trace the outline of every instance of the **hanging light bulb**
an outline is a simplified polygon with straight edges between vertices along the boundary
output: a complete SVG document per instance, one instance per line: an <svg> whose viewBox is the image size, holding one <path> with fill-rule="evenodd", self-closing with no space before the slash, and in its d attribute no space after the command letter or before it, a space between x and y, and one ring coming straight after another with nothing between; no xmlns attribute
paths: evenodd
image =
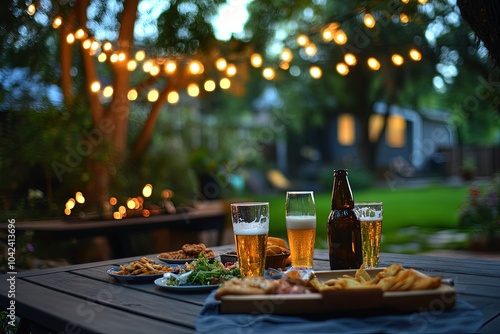
<svg viewBox="0 0 500 334"><path fill-rule="evenodd" d="M291 62L293 58L293 55L290 49L288 48L284 48L280 56L281 60L283 60L285 62Z"/></svg>
<svg viewBox="0 0 500 334"><path fill-rule="evenodd" d="M128 100L133 101L137 99L138 95L138 93L136 89L130 89L128 93L127 92L127 96Z"/></svg>
<svg viewBox="0 0 500 334"><path fill-rule="evenodd" d="M27 13L32 16L33 15L34 15L36 11L36 7L35 4L31 3L33 4L30 4L27 8Z"/></svg>
<svg viewBox="0 0 500 334"><path fill-rule="evenodd" d="M356 65L357 63L357 59L354 54L350 53L348 53L344 55L344 60L347 65L352 66Z"/></svg>
<svg viewBox="0 0 500 334"><path fill-rule="evenodd" d="M112 86L108 86L103 89L103 95L104 97L108 97L108 98L112 96L113 94L113 88Z"/></svg>
<svg viewBox="0 0 500 334"><path fill-rule="evenodd" d="M345 44L348 40L346 33L341 29L339 29L335 32L334 37L334 42L339 45L341 45Z"/></svg>
<svg viewBox="0 0 500 334"><path fill-rule="evenodd" d="M141 50L137 51L135 55L135 59L138 61L140 61L144 60L146 56L145 51Z"/></svg>
<svg viewBox="0 0 500 334"><path fill-rule="evenodd" d="M309 70L311 77L313 77L315 79L319 79L322 75L322 71L320 67L316 66L312 66Z"/></svg>
<svg viewBox="0 0 500 334"><path fill-rule="evenodd" d="M200 90L197 84L193 83L192 83L187 86L187 92L189 96L193 97L197 97L199 95L200 91Z"/></svg>
<svg viewBox="0 0 500 334"><path fill-rule="evenodd" d="M86 37L86 34L84 30L80 28L81 29L78 29L75 33L75 38L80 40Z"/></svg>
<svg viewBox="0 0 500 334"><path fill-rule="evenodd" d="M143 66L143 71L146 72L150 72L151 68L152 70L153 65L154 65L152 60L148 60L144 62L142 68Z"/></svg>
<svg viewBox="0 0 500 334"><path fill-rule="evenodd" d="M220 71L224 71L226 69L227 63L226 59L222 58L218 58L216 62L216 68Z"/></svg>
<svg viewBox="0 0 500 334"><path fill-rule="evenodd" d="M100 63L101 61L101 63L106 61L107 57L108 56L104 53L100 53L97 58Z"/></svg>
<svg viewBox="0 0 500 334"><path fill-rule="evenodd" d="M175 104L179 102L180 98L179 94L175 91L172 91L168 93L167 98L168 103L173 104Z"/></svg>
<svg viewBox="0 0 500 334"><path fill-rule="evenodd" d="M189 65L189 70L191 74L196 75L200 74L204 72L204 68L203 64L199 61L197 60L193 60Z"/></svg>
<svg viewBox="0 0 500 334"><path fill-rule="evenodd" d="M375 21L374 17L369 13L365 13L364 18L364 23L367 28L372 28L374 27L376 22Z"/></svg>
<svg viewBox="0 0 500 334"><path fill-rule="evenodd" d="M75 40L75 38L74 34L70 33L69 33L66 38L66 42L69 44L73 44Z"/></svg>
<svg viewBox="0 0 500 334"><path fill-rule="evenodd" d="M207 92L211 92L215 90L216 86L215 82L212 80L206 80L204 84L204 88Z"/></svg>
<svg viewBox="0 0 500 334"><path fill-rule="evenodd" d="M380 63L376 58L372 57L370 57L369 59L368 57L367 63L370 68L374 70L379 70L380 68Z"/></svg>
<svg viewBox="0 0 500 334"><path fill-rule="evenodd" d="M262 58L259 54L255 53L251 55L251 57L250 61L253 67L257 68L261 66L262 66L263 62Z"/></svg>
<svg viewBox="0 0 500 334"><path fill-rule="evenodd" d="M418 50L414 49L411 49L409 52L409 54L412 60L416 61L420 61L422 59L422 55L421 54Z"/></svg>
<svg viewBox="0 0 500 334"><path fill-rule="evenodd" d="M306 35L302 34L297 37L296 41L299 46L304 46L308 44L309 43L309 39Z"/></svg>
<svg viewBox="0 0 500 334"><path fill-rule="evenodd" d="M102 45L104 46L102 47L104 51L108 51L112 50L112 43L110 42L106 42Z"/></svg>
<svg viewBox="0 0 500 334"><path fill-rule="evenodd" d="M226 71L226 75L229 77L230 77L234 76L237 72L237 69L235 65L233 64L229 64L227 67Z"/></svg>
<svg viewBox="0 0 500 334"><path fill-rule="evenodd" d="M59 28L62 24L62 18L59 16L58 16L53 20L52 27L55 29Z"/></svg>
<svg viewBox="0 0 500 334"><path fill-rule="evenodd" d="M404 14L406 13L401 13L400 15L400 19L401 23L407 23L409 22L409 18L408 15Z"/></svg>
<svg viewBox="0 0 500 334"><path fill-rule="evenodd" d="M167 74L171 74L175 72L177 67L175 61L170 60L166 62L164 66L164 69Z"/></svg>
<svg viewBox="0 0 500 334"><path fill-rule="evenodd" d="M279 66L281 69L286 71L287 70L290 68L290 63L288 62L282 61Z"/></svg>
<svg viewBox="0 0 500 334"><path fill-rule="evenodd" d="M396 66L400 66L404 63L404 59L401 55L397 54L393 54L391 58L392 61Z"/></svg>
<svg viewBox="0 0 500 334"><path fill-rule="evenodd" d="M329 42L333 40L334 38L335 31L340 27L340 24L336 22L329 24L324 30L323 28L322 37L325 42Z"/></svg>
<svg viewBox="0 0 500 334"><path fill-rule="evenodd" d="M148 101L153 102L157 101L159 97L159 93L157 89L152 89L148 92L147 97Z"/></svg>
<svg viewBox="0 0 500 334"><path fill-rule="evenodd" d="M336 68L337 72L343 76L347 75L349 72L349 68L346 64L341 62L336 65Z"/></svg>
<svg viewBox="0 0 500 334"><path fill-rule="evenodd" d="M127 70L130 71L134 71L137 67L137 61L133 59L131 60L129 60L127 64Z"/></svg>
<svg viewBox="0 0 500 334"><path fill-rule="evenodd" d="M101 85L99 81L94 81L93 83L92 81L90 88L93 93L94 91L94 93L99 91L101 87Z"/></svg>
<svg viewBox="0 0 500 334"><path fill-rule="evenodd" d="M315 44L311 43L309 43L305 48L305 53L310 57L314 56L317 52L317 48Z"/></svg>
<svg viewBox="0 0 500 334"><path fill-rule="evenodd" d="M219 86L223 89L229 89L231 85L231 82L229 78L222 78L219 83Z"/></svg>
<svg viewBox="0 0 500 334"><path fill-rule="evenodd" d="M263 77L268 80L270 80L274 79L275 75L275 71L272 68L268 67L264 69L262 73L263 73Z"/></svg>

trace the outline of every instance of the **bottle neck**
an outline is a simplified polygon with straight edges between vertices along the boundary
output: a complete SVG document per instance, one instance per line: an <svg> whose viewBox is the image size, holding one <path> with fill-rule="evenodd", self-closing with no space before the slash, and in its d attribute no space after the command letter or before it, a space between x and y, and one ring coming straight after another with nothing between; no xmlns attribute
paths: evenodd
<svg viewBox="0 0 500 334"><path fill-rule="evenodd" d="M333 185L331 206L332 210L350 209L354 209L354 202L350 186L347 175L347 172L343 170L338 170L340 171L335 171Z"/></svg>

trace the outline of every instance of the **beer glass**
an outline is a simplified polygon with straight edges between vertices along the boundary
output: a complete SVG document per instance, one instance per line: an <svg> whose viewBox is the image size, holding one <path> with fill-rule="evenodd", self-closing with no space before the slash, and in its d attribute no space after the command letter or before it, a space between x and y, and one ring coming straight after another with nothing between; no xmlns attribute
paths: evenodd
<svg viewBox="0 0 500 334"><path fill-rule="evenodd" d="M231 211L233 231L235 236L236 249L238 256L239 265L242 277L257 276L264 276L267 241L269 228L269 203L265 202L248 202L244 203L237 203L231 204Z"/></svg>
<svg viewBox="0 0 500 334"><path fill-rule="evenodd" d="M287 233L293 267L298 267L313 268L313 260L315 240L316 230L316 211L313 191L290 191L286 193L286 201L285 210Z"/></svg>
<svg viewBox="0 0 500 334"><path fill-rule="evenodd" d="M378 266L380 254L381 234L382 230L383 210L383 202L370 202L368 203L355 203L355 211L361 223L362 245L364 266L367 268L374 268Z"/></svg>

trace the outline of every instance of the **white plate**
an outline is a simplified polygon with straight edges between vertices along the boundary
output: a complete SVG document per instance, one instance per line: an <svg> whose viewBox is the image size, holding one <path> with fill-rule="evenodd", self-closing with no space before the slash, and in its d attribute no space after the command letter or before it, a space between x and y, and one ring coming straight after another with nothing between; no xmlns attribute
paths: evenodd
<svg viewBox="0 0 500 334"><path fill-rule="evenodd" d="M214 290L220 286L219 284L211 285L187 285L173 286L169 286L165 284L165 281L169 279L162 277L154 280L154 283L158 286L167 290L179 292L202 292Z"/></svg>
<svg viewBox="0 0 500 334"><path fill-rule="evenodd" d="M114 273L119 271L120 267L118 265L107 270L107 274L112 277L121 282L137 283L142 282L151 282L158 278L159 278L163 277L164 273L155 274L151 275L121 275ZM177 267L177 265L170 265L166 264L165 266L169 266L173 268ZM182 265L179 267L184 268Z"/></svg>

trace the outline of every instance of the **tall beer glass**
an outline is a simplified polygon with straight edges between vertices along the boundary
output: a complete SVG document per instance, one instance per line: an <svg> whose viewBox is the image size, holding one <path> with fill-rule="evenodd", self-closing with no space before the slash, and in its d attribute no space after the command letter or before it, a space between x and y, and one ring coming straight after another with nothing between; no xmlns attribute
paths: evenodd
<svg viewBox="0 0 500 334"><path fill-rule="evenodd" d="M316 230L316 212L313 191L290 191L286 193L286 206L285 204L287 234L289 243L293 267L298 267L313 268L313 260L315 240Z"/></svg>
<svg viewBox="0 0 500 334"><path fill-rule="evenodd" d="M382 232L383 208L383 202L371 202L369 203L355 203L355 211L361 223L362 245L364 266L367 268L374 268L378 266L380 254L380 248Z"/></svg>
<svg viewBox="0 0 500 334"><path fill-rule="evenodd" d="M231 210L233 230L235 237L236 249L241 273L242 277L257 276L264 276L267 241L269 228L269 204L266 202L248 202L246 203L237 203L231 204Z"/></svg>

